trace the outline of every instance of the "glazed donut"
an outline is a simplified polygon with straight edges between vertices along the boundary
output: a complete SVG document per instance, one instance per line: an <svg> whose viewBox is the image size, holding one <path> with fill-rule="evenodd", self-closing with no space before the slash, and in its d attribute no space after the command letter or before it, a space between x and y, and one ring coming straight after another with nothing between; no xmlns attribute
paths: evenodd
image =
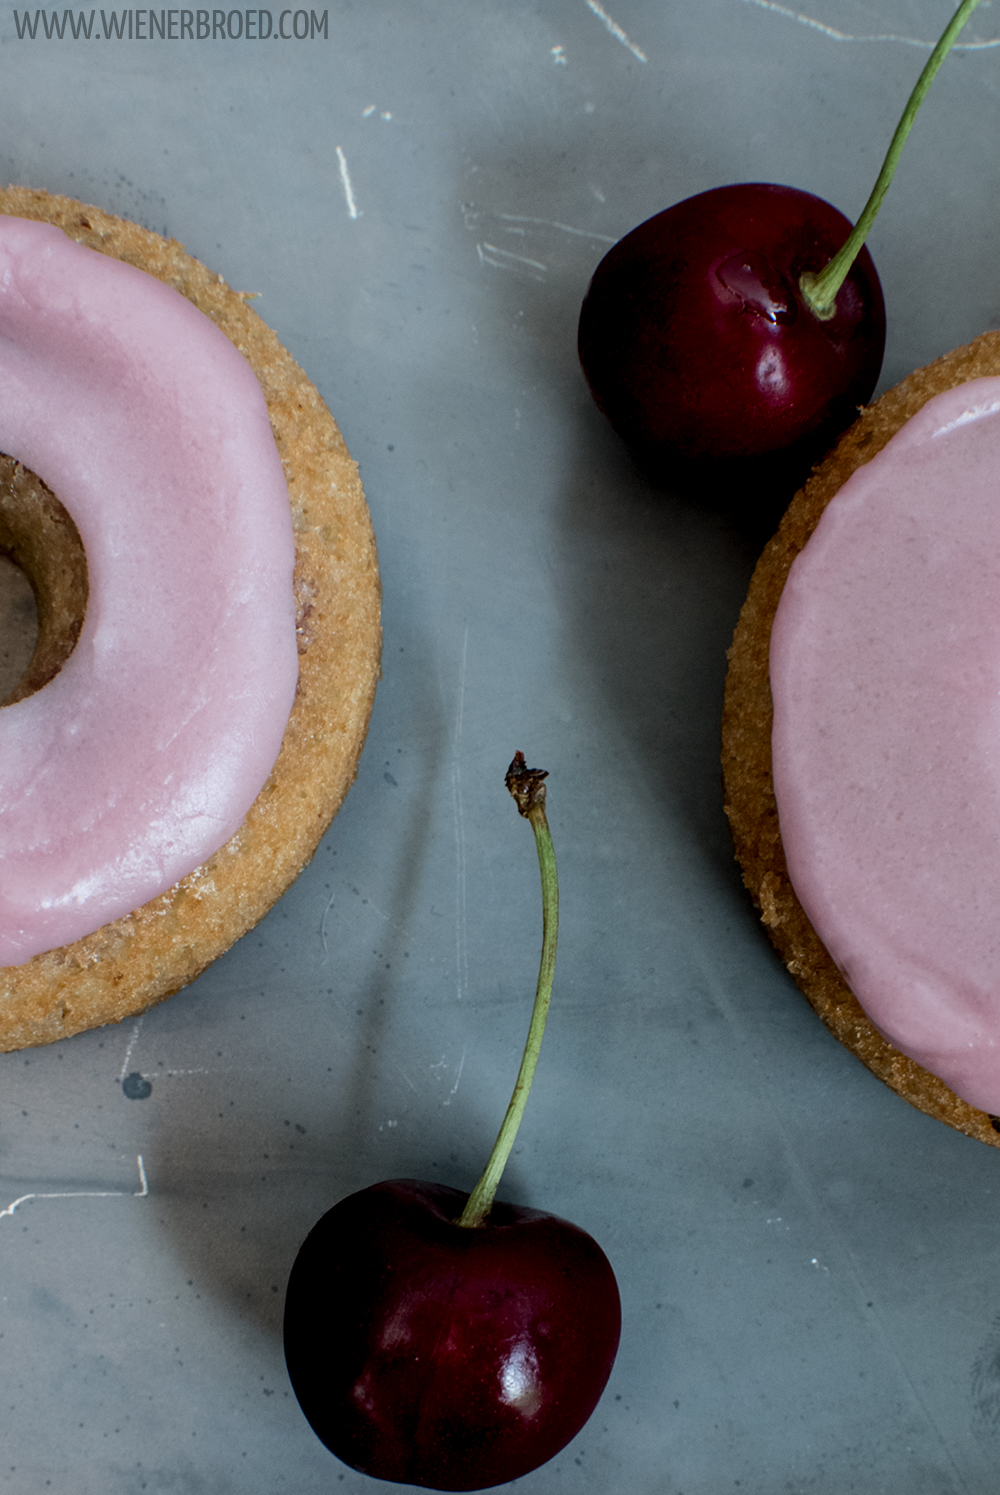
<svg viewBox="0 0 1000 1495"><path fill-rule="evenodd" d="M944 406L945 416L932 424L931 435L952 425L969 430L982 402L979 386L969 382L1000 376L1000 333L989 333L915 372L865 410L795 498L757 565L730 651L723 724L723 767L727 810L739 864L769 936L811 1005L834 1035L875 1074L915 1107L990 1145L1000 1146L1000 1118L959 1097L941 1077L899 1050L871 1021L809 920L790 879L778 818L772 757L773 711L769 663L772 628L790 571L831 502L854 473L870 462L934 397L966 384L969 390ZM937 849L932 842L923 849L928 871L935 871ZM924 549L912 550L914 566L925 563ZM969 681L952 680L957 699ZM899 535L900 548L912 543L912 535ZM944 501L950 511L955 492L945 492ZM925 425L918 420L913 430L918 438ZM987 404L996 399L994 383Z"/></svg>
<svg viewBox="0 0 1000 1495"><path fill-rule="evenodd" d="M0 547L28 572L40 607L39 645L24 682L0 715L0 960L0 1048L21 1048L138 1012L190 981L266 911L309 859L353 778L370 711L379 661L378 578L373 537L356 470L316 390L242 299L175 244L80 203L15 188L0 193L0 212L25 222L0 221L0 441L10 455L0 472Z"/></svg>
<svg viewBox="0 0 1000 1495"><path fill-rule="evenodd" d="M89 600L76 648L48 686L0 713L0 965L11 965L86 935L161 893L202 863L235 833L274 766L294 696L297 666L292 580L294 548L287 488L259 386L247 362L211 321L175 291L142 272L73 242L54 226L5 216L0 219L0 450L13 454L55 491L75 523L87 558Z"/></svg>

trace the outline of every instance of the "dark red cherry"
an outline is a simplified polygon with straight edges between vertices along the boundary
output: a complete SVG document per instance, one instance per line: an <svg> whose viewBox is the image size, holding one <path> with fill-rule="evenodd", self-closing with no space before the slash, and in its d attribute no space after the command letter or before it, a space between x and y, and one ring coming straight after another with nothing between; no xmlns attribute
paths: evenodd
<svg viewBox="0 0 1000 1495"><path fill-rule="evenodd" d="M594 398L618 433L645 458L661 469L676 461L756 459L802 453L812 460L826 450L871 396L880 372L885 340L885 311L879 280L867 250L862 249L836 297L834 314L824 321L810 309L798 281L804 272L819 273L846 241L852 226L841 213L817 196L779 185L747 184L720 188L689 198L648 220L618 242L598 265L582 306L579 327L579 356Z"/></svg>
<svg viewBox="0 0 1000 1495"><path fill-rule="evenodd" d="M318 1437L345 1463L373 1477L443 1490L474 1490L516 1479L553 1457L583 1426L598 1401L616 1357L621 1321L618 1287L605 1254L589 1235L564 1220L532 1210L495 1203L484 1227L468 1228L455 1224L468 1196L442 1185L400 1179L375 1185L342 1200L317 1223L299 1252L288 1284L284 1323L285 1355L295 1395Z"/></svg>

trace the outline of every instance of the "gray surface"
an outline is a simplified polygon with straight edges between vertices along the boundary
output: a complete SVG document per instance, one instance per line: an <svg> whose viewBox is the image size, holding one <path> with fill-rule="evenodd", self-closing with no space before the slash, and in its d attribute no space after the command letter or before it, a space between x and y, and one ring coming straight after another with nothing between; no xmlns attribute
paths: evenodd
<svg viewBox="0 0 1000 1495"><path fill-rule="evenodd" d="M18 41L10 7L0 15L0 176L85 198L178 237L256 303L324 392L361 466L378 534L385 587L385 674L356 788L313 864L265 922L191 988L142 1020L0 1061L0 1205L39 1195L2 1214L0 1489L76 1494L371 1491L377 1484L342 1468L312 1436L287 1386L278 1332L284 1280L305 1231L345 1191L408 1173L471 1186L509 1093L535 976L538 911L532 842L501 787L513 748L548 768L565 906L556 999L536 1086L505 1193L572 1217L601 1240L618 1270L626 1316L620 1358L597 1415L565 1453L521 1483L526 1495L630 1489L642 1495L986 1493L1000 1488L1000 1158L905 1107L827 1037L771 954L738 882L722 813L717 738L725 654L755 554L739 527L649 490L590 404L574 360L575 316L590 274L609 242L673 199L731 180L786 180L858 212L910 83L951 8L950 0L815 0L807 23L766 0L610 0L617 36L585 0L332 0L328 42ZM891 317L884 384L997 321L997 49L954 55L937 81L872 242ZM147 1100L127 1100L119 1081L134 1070L153 1081ZM986 39L1000 32L988 3L974 23ZM341 148L358 217L350 217L336 148Z"/></svg>

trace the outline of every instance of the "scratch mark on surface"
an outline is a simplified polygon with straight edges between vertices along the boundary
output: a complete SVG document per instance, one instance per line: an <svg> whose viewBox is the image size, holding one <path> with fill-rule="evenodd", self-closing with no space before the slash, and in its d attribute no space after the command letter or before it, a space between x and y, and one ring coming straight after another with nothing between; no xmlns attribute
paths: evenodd
<svg viewBox="0 0 1000 1495"><path fill-rule="evenodd" d="M352 220L357 219L360 215L355 203L352 187L345 156L342 148L338 145L336 151L339 165L339 169L349 216Z"/></svg>
<svg viewBox="0 0 1000 1495"><path fill-rule="evenodd" d="M406 933L406 927L395 920L386 912L381 907L370 900L366 900L367 904L375 914L390 925L390 927L399 932Z"/></svg>
<svg viewBox="0 0 1000 1495"><path fill-rule="evenodd" d="M502 235L517 235L525 248L546 249L558 257L563 247L552 238L554 234L610 245L618 242L615 236L532 215L478 210L472 202L462 203L463 219L467 230L483 237L475 244L480 263L496 268L526 275L539 281L547 274L548 265L534 257L497 246L493 240Z"/></svg>
<svg viewBox="0 0 1000 1495"><path fill-rule="evenodd" d="M142 1078L150 1081L167 1077L173 1077L212 1073L212 1071L206 1067L198 1068L161 1070L161 1069L143 1074ZM224 1069L215 1073L232 1072Z"/></svg>
<svg viewBox="0 0 1000 1495"><path fill-rule="evenodd" d="M363 902L368 908L394 930L403 934L407 933L407 927L393 919L386 911L366 897ZM321 965L325 964L328 957L327 921L338 896L334 890L327 904L322 918L320 931L324 957ZM359 896L357 887L350 889L355 895Z"/></svg>
<svg viewBox="0 0 1000 1495"><path fill-rule="evenodd" d="M114 1190L102 1191L79 1191L33 1192L20 1196L0 1212L0 1217L13 1216L17 1208L24 1203L36 1199L48 1199L94 1197L147 1197L149 1190L141 1153L137 1158L141 1188L137 1191Z"/></svg>
<svg viewBox="0 0 1000 1495"><path fill-rule="evenodd" d="M506 223L533 224L552 228L571 235L593 239L612 244L617 242L616 237L585 230L556 221L547 220L537 217L525 215L515 215L502 213L497 215L501 221Z"/></svg>
<svg viewBox="0 0 1000 1495"><path fill-rule="evenodd" d="M132 1054L136 1045L145 1014L143 1014L135 1023L126 1051L119 1078L119 1083L123 1082L128 1072L128 1069Z"/></svg>
<svg viewBox="0 0 1000 1495"><path fill-rule="evenodd" d="M397 1061L393 1061L395 1067L408 1086L415 1092L417 1091L417 1086L401 1065Z"/></svg>
<svg viewBox="0 0 1000 1495"><path fill-rule="evenodd" d="M521 267L516 261L519 257L513 256L509 258L496 258L491 254L486 252L489 247L483 243L477 243L476 248L480 263L502 270L517 272ZM543 281L545 273L545 266L538 270L526 266L524 272L536 281Z"/></svg>
<svg viewBox="0 0 1000 1495"><path fill-rule="evenodd" d="M496 254L538 270L545 273L548 268L545 264L524 256L483 241L482 248L492 254Z"/></svg>
<svg viewBox="0 0 1000 1495"><path fill-rule="evenodd" d="M760 8L776 13L814 30L831 39L840 42L892 42L928 51L933 50L937 39L929 41L893 33L857 34L845 33L815 18L796 11L773 0L744 0L744 3L754 4ZM991 49L1000 46L1000 37L991 40L955 43L953 50L975 51Z"/></svg>
<svg viewBox="0 0 1000 1495"><path fill-rule="evenodd" d="M641 63L649 62L647 56L630 40L625 32L608 14L598 2L598 0L584 0L587 6L604 24L609 33L622 43Z"/></svg>
<svg viewBox="0 0 1000 1495"><path fill-rule="evenodd" d="M464 811L462 795L460 757L464 717L469 629L467 624L464 631L459 677L458 702L453 751L452 779L456 848L456 993L459 1000L463 1000L467 987L466 871L466 853L464 829Z"/></svg>
<svg viewBox="0 0 1000 1495"><path fill-rule="evenodd" d="M482 243L477 242L476 247L478 257L481 264L487 264L493 267L501 269L514 269L513 265L506 265L485 253Z"/></svg>
<svg viewBox="0 0 1000 1495"><path fill-rule="evenodd" d="M337 894L331 893L322 917L320 930L322 947L324 955L324 964L328 951L328 946L326 930L327 920L332 909Z"/></svg>
<svg viewBox="0 0 1000 1495"><path fill-rule="evenodd" d="M457 1092L464 1067L467 1048L463 1046L462 1054L458 1066L454 1083L450 1091L448 1096L443 1103L443 1106L449 1106L453 1097Z"/></svg>

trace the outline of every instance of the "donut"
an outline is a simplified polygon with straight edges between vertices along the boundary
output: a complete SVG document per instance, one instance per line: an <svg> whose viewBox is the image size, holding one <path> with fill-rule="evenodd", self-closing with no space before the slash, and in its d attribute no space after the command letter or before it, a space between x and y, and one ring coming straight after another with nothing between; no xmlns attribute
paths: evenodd
<svg viewBox="0 0 1000 1495"><path fill-rule="evenodd" d="M87 562L88 602L74 649L50 684L0 714L0 965L13 965L86 935L166 891L234 835L274 766L294 696L298 669L292 587L294 548L287 488L261 389L246 361L214 323L177 292L141 271L73 242L54 226L8 216L0 218L0 445L59 494L82 539Z"/></svg>
<svg viewBox="0 0 1000 1495"><path fill-rule="evenodd" d="M0 191L0 447L0 548L27 573L39 606L39 640L27 673L0 716L0 1049L23 1048L136 1014L190 982L266 912L310 859L354 777L371 710L380 653L378 569L373 535L356 468L316 389L242 297L172 242L82 203L21 188ZM84 292L72 279L82 261Z"/></svg>
<svg viewBox="0 0 1000 1495"><path fill-rule="evenodd" d="M896 1009L879 1004L886 977L856 940L878 925L887 946L886 917L905 932L904 912L886 915L868 886L869 914L855 912L853 929L831 920L811 886L817 871L825 873L829 850L814 842L804 858L797 837L795 791L787 789L789 748L787 671L775 622L780 607L792 619L816 561L856 509L859 494L877 495L885 473L907 463L915 488L922 480L921 462L933 467L927 444L956 433L969 438L942 499L959 530L956 472L968 470L970 488L980 483L978 447L993 440L1000 407L1000 334L990 333L913 374L867 409L795 498L757 566L730 650L723 724L723 769L726 805L738 861L769 936L798 985L829 1029L875 1074L915 1107L992 1146L1000 1145L1000 1121L980 1082L954 1063L956 1049L970 1042L969 1014L984 998L974 990L979 956L963 950L952 932L956 906L970 897L966 883L957 899L946 875L938 884L938 908L913 894L914 908L927 910L951 941L949 981L957 987L953 1012L926 1006L927 980L913 976L908 950L897 946ZM912 806L892 799L900 777L896 773L881 789L874 815L908 817ZM926 867L955 868L943 836L929 839L925 818L923 851ZM912 531L899 524L898 544L911 572L926 562L929 541L914 549ZM984 799L970 814L990 824L989 753L975 747ZM931 721L915 743L924 774L935 752L935 724ZM841 739L846 762L869 728L862 714ZM989 665L978 665L980 720L989 721ZM790 570L837 495L814 549L789 583ZM975 718L963 706L959 729L974 738ZM779 711L777 732L771 692L771 644ZM954 678L944 682L944 691L965 692L971 680ZM831 944L828 950L802 905L806 901ZM932 1054L952 1085L919 1060ZM886 723L906 713L892 696ZM867 467L897 434L899 439L878 465ZM789 844L788 859L779 824L778 793ZM852 979L878 1020L874 1022L849 984ZM980 1047L993 1046L989 1029L980 1025ZM930 556L936 566L955 542L948 534L948 546ZM895 583L887 573L877 581L887 594ZM927 1048L928 1034L938 1033L939 1052ZM912 625L928 628L938 614L929 614ZM789 858L797 875L798 893L788 872ZM843 695L830 696L843 716ZM912 928L906 938L920 947Z"/></svg>

